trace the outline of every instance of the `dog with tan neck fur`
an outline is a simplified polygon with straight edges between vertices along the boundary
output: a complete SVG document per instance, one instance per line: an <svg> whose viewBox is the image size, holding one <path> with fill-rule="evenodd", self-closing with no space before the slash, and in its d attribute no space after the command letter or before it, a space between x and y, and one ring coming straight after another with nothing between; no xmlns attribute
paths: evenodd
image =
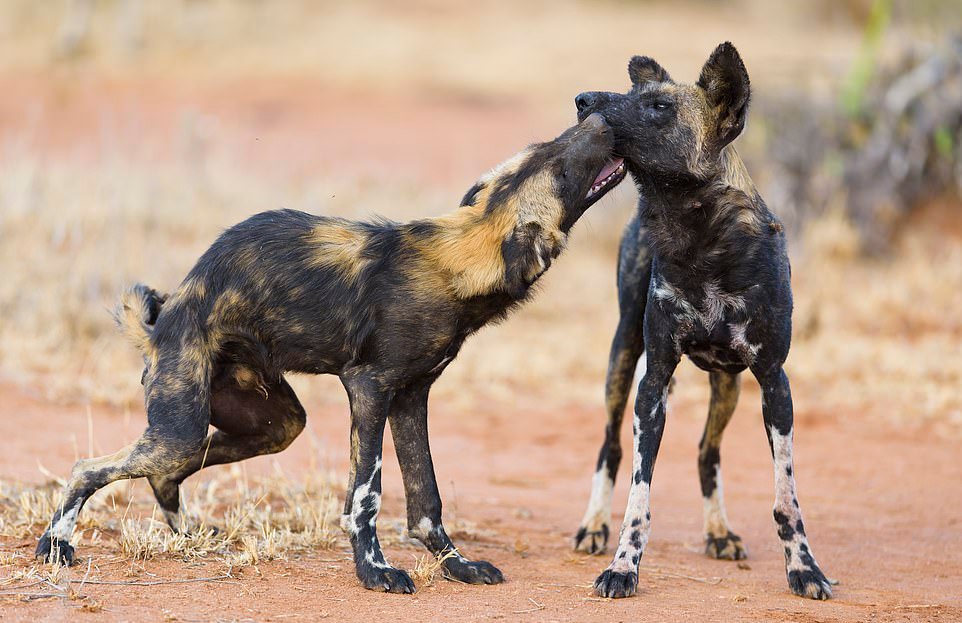
<svg viewBox="0 0 962 623"><path fill-rule="evenodd" d="M612 157L613 134L600 115L591 115L553 141L533 145L481 178L466 194L459 209L449 215L402 224L387 221L357 222L285 210L261 213L225 231L201 258L175 293L168 298L145 286L136 286L124 296L116 319L145 355L144 385L148 427L139 440L113 455L77 462L60 506L37 546L37 556L69 563L75 558L69 540L83 503L98 489L118 479L147 477L172 530L188 529L178 490L183 480L204 467L284 450L303 429L307 415L283 375L290 372L338 375L349 395L351 414L351 466L342 522L353 548L357 576L366 588L408 594L416 589L408 574L386 562L377 538L376 522L381 502L381 453L385 425L389 420L405 487L409 533L441 559L445 576L466 583L501 583L502 573L488 562L468 560L452 543L442 524L442 508L428 443L427 406L429 388L458 353L466 338L488 323L502 319L529 296L535 283L564 248L570 229L584 212L625 177L624 163Z"/></svg>
<svg viewBox="0 0 962 623"><path fill-rule="evenodd" d="M711 396L708 419L699 449L698 465L704 505L705 554L720 559L742 559L748 555L741 539L730 529L722 498L719 449L722 434L736 407L742 370L749 369L761 385L764 422L774 460L775 490L774 516L784 551L788 584L795 594L816 599L831 598L832 589L810 550L796 493L792 453L793 411L789 382L783 368L791 340L792 291L784 228L759 195L732 144L745 127L750 95L749 76L735 47L726 42L713 50L695 85L678 84L650 57L634 57L628 65L632 88L627 94L587 92L576 97L579 118L601 113L616 133L615 153L623 157L640 193L639 209L629 223L621 241L618 274L620 319L611 348L606 386L608 422L593 481L588 509L575 538L575 548L595 555L605 550L610 532L612 491L622 452L619 435L631 381L642 352L648 353L644 376L639 385L634 411L633 481L614 560L594 584L599 595L622 598L636 593L639 561L646 548L650 529L649 486L665 423L667 390L682 355L710 374Z"/></svg>

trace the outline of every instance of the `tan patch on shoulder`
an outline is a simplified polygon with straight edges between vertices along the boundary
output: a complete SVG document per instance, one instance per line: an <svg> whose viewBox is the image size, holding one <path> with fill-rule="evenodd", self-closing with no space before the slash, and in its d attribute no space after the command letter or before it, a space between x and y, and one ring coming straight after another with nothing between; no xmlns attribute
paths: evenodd
<svg viewBox="0 0 962 623"><path fill-rule="evenodd" d="M469 206L447 215L432 220L439 230L421 239L408 233L405 240L416 250L421 261L415 262L414 269L409 274L417 289L429 294L437 294L439 290L448 292L459 299L490 293L500 287L503 282L505 270L501 249L502 243L516 226L517 221L514 211L499 209L489 214L485 214L486 201L478 201L479 206Z"/></svg>
<svg viewBox="0 0 962 623"><path fill-rule="evenodd" d="M311 265L317 267L332 267L338 269L344 276L350 280L356 279L368 261L363 258L363 250L368 238L367 232L356 223L341 219L329 219L313 228L308 237L308 244L314 245L311 251Z"/></svg>
<svg viewBox="0 0 962 623"><path fill-rule="evenodd" d="M410 274L417 289L429 294L445 291L458 298L468 298L492 293L504 287L505 269L502 246L517 228L534 222L541 227L542 239L536 243L548 246L555 257L564 247L567 238L559 229L563 214L563 208L549 171L539 172L523 182L516 192L501 204L488 210L489 201L498 178L513 174L523 162L529 152L522 152L483 177L484 188L479 192L473 205L463 207L451 214L431 219L437 230L426 237L406 236L406 240L422 260Z"/></svg>

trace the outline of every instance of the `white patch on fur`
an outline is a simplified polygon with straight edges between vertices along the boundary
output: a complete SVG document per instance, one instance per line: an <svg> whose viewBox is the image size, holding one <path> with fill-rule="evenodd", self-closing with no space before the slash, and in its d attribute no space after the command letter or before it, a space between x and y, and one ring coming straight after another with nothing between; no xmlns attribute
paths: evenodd
<svg viewBox="0 0 962 623"><path fill-rule="evenodd" d="M416 528L416 533L421 536L425 537L431 533L435 528L433 521L427 517L422 517L419 521Z"/></svg>
<svg viewBox="0 0 962 623"><path fill-rule="evenodd" d="M68 541L73 533L80 508L81 503L77 502L74 506L62 515L55 524L50 527L49 534L52 539L60 541Z"/></svg>
<svg viewBox="0 0 962 623"><path fill-rule="evenodd" d="M709 497L703 498L704 518L704 533L718 538L726 536L730 531L729 523L724 505L720 465L715 465L715 489Z"/></svg>
<svg viewBox="0 0 962 623"><path fill-rule="evenodd" d="M761 344L750 344L747 339L746 332L748 321L741 323L730 323L729 328L732 337L731 346L734 350L744 357L749 365L754 362L758 352L761 348Z"/></svg>
<svg viewBox="0 0 962 623"><path fill-rule="evenodd" d="M686 319L700 319L700 314L689 301L685 299L683 293L668 282L661 278L654 290L655 298L672 303L681 309L681 316L675 318L681 320Z"/></svg>
<svg viewBox="0 0 962 623"><path fill-rule="evenodd" d="M369 527L373 529L376 524L376 520L380 510L381 504L381 497L379 493L372 490L372 483L381 470L382 462L380 456L376 461L375 466L368 481L356 487L353 494L351 511L348 523L348 532L353 536L359 532L360 528L358 524L361 514L365 511L364 502L369 496L372 500L371 504L372 514L369 522Z"/></svg>
<svg viewBox="0 0 962 623"><path fill-rule="evenodd" d="M781 435L773 425L770 430L773 454L773 464L775 480L775 510L779 510L791 518L796 510L793 501L795 497L794 468L792 476L786 473L786 468L793 465L792 444L792 431L787 435Z"/></svg>
<svg viewBox="0 0 962 623"><path fill-rule="evenodd" d="M648 518L650 511L650 485L643 481L636 485L632 481L624 521L620 533L618 546L613 560L608 569L621 573L636 572L638 568L633 557L641 557L646 549L650 531L650 522ZM638 539L633 541L632 536L638 532Z"/></svg>
<svg viewBox="0 0 962 623"><path fill-rule="evenodd" d="M641 357L640 356L636 365L633 380L633 387L638 387L641 381L644 377L647 370L647 359L646 355Z"/></svg>
<svg viewBox="0 0 962 623"><path fill-rule="evenodd" d="M636 483L635 475L640 473L642 461L638 440L641 434L641 416L636 412L633 419L634 443L631 486L624 518L614 559L608 568L613 571L621 573L637 571L637 564L634 559L635 555L640 560L646 549L650 532L650 483L643 481ZM659 402L655 404L649 416L653 418L657 415L659 409L666 405L667 391L666 387ZM638 539L631 538L637 533Z"/></svg>
<svg viewBox="0 0 962 623"><path fill-rule="evenodd" d="M380 569L389 569L392 567L384 562L376 561L376 554L373 548L369 548L365 555L365 561L372 567Z"/></svg>
<svg viewBox="0 0 962 623"><path fill-rule="evenodd" d="M696 308L692 303L685 298L684 293L671 284L662 279L653 290L656 298L673 303L681 310L681 314L675 316L677 320L697 320L709 333L724 318L727 311L744 311L746 307L745 301L743 297L724 292L717 281L709 281L704 286L704 298L701 305L701 309Z"/></svg>
<svg viewBox="0 0 962 623"><path fill-rule="evenodd" d="M717 281L708 281L704 287L705 296L703 307L702 320L709 333L724 316L727 310L745 311L746 305L743 297L724 292Z"/></svg>
<svg viewBox="0 0 962 623"><path fill-rule="evenodd" d="M593 475L591 493L588 505L581 526L589 532L598 532L602 530L602 525L611 525L611 502L614 484L608 476L607 464L605 461Z"/></svg>
<svg viewBox="0 0 962 623"><path fill-rule="evenodd" d="M796 523L802 519L800 510L795 503L797 499L793 467L791 476L787 472L786 467L793 465L792 441L792 430L786 435L781 435L773 425L770 430L774 460L775 488L775 500L774 509L786 516L794 531L791 540L783 541L783 545L789 548L790 552L786 560L786 571L804 571L811 568L801 560L802 544L805 544L809 555L814 563L815 558L808 544L807 537L795 529Z"/></svg>

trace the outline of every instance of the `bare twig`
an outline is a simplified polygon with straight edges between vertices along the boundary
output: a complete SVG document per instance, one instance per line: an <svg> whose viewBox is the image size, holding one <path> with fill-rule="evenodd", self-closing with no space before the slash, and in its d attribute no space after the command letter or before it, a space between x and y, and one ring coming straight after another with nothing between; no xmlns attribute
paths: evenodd
<svg viewBox="0 0 962 623"><path fill-rule="evenodd" d="M23 593L12 591L5 591L0 592L0 596L15 596L25 600L44 599L57 597L64 598L69 596L65 593Z"/></svg>
<svg viewBox="0 0 962 623"><path fill-rule="evenodd" d="M81 581L77 591L77 595L81 597L83 590L84 586L87 581L91 571L92 558L88 556L88 562L86 571Z"/></svg>
<svg viewBox="0 0 962 623"><path fill-rule="evenodd" d="M539 603L528 596L528 600L536 607L527 609L513 611L513 614L517 614L528 613L539 611L544 609L546 605Z"/></svg>
<svg viewBox="0 0 962 623"><path fill-rule="evenodd" d="M707 578L689 575L653 568L640 567L639 570L654 575L658 575L666 577L671 577L685 579L701 583L712 585L716 585L722 582L722 578L718 577Z"/></svg>
<svg viewBox="0 0 962 623"><path fill-rule="evenodd" d="M96 585L146 586L210 582L215 582L237 584L241 584L241 582L237 582L229 569L224 575L198 578L144 581L117 581L95 580L87 580L86 577L82 580L67 580L71 583L76 583Z"/></svg>

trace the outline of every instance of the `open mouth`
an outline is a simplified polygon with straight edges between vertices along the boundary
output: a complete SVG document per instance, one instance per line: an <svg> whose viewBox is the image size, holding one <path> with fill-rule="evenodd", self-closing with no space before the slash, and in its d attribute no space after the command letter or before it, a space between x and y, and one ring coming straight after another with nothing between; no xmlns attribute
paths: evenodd
<svg viewBox="0 0 962 623"><path fill-rule="evenodd" d="M605 165L596 178L585 198L590 199L603 195L606 190L615 186L624 178L626 170L623 158L616 158Z"/></svg>

